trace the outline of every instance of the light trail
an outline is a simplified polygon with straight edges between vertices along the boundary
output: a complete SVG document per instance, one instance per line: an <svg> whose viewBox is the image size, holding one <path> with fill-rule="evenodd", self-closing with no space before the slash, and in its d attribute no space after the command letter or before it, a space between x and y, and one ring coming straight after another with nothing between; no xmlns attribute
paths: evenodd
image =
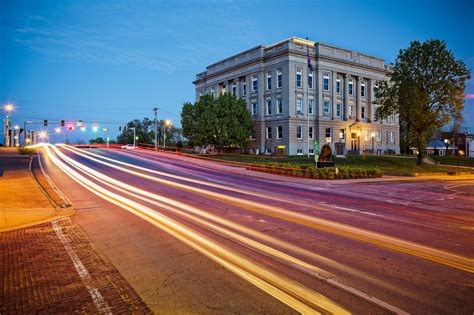
<svg viewBox="0 0 474 315"><path fill-rule="evenodd" d="M285 277L277 274L261 265L256 263L199 233L191 230L178 222L141 204L112 192L98 185L72 169L52 154L47 144L45 148L49 158L64 172L79 184L88 190L106 200L132 213L153 224L221 265L299 312L306 314L332 313L337 314L350 314L347 311L323 295Z"/></svg>
<svg viewBox="0 0 474 315"><path fill-rule="evenodd" d="M378 280L364 273L342 265L334 261L301 248L233 222L186 204L138 188L112 178L90 168L61 153L59 150L53 147L56 154L70 164L79 169L90 177L116 190L179 215L213 232L232 240L253 250L282 260L293 269L296 265L298 270L338 288L357 296L373 304L398 314L406 314L406 312L379 299L337 281L334 275L313 265L307 263L275 249L229 230L218 226L195 216L196 215L252 236L270 243L313 259L334 265L341 270L360 277L364 278L365 280L392 290L397 291L397 289ZM179 208L189 213L186 213L178 209Z"/></svg>
<svg viewBox="0 0 474 315"><path fill-rule="evenodd" d="M96 162L124 172L177 188L190 192L205 196L208 198L222 202L255 212L331 233L372 244L442 264L474 274L474 260L470 258L397 238L332 221L303 214L281 208L231 196L187 185L166 180L131 170L109 163L94 158L78 152L77 154ZM146 168L136 166L134 167L146 171ZM125 162L117 161L126 165L133 165ZM208 186L214 186L208 182ZM179 176L167 174L169 175L179 177Z"/></svg>
<svg viewBox="0 0 474 315"><path fill-rule="evenodd" d="M317 207L313 204L308 202L302 202L281 198L275 194L270 194L262 189L262 193L257 193L248 190L237 188L239 185L231 187L227 183L226 185L209 183L208 181L202 181L198 180L162 172L113 159L97 154L70 146L68 146L69 151L87 158L87 155L95 156L112 162L151 173L202 185L256 197L289 204L312 209L313 210L322 211L331 213L336 207L329 205L322 207L320 203ZM427 217L452 222L463 225L471 223L458 217L454 218L450 216L437 214L436 216L430 214L412 211L404 212L404 214ZM375 205L371 203L359 201L355 204L362 207L367 206L373 206L391 211L401 212L392 206L388 206L379 204ZM136 153L132 155L127 153L119 152L127 156L133 156L133 158L153 163L161 164L154 159L139 157ZM392 216L383 216L388 218L392 221L408 224L413 224L410 220L396 218ZM352 212L358 212L359 214L371 216L382 216L378 214L361 210L351 209ZM281 191L285 194L295 192L285 188L278 188L270 187L275 190ZM350 200L349 198L333 195L333 197L346 203ZM265 189L271 188L260 184L252 184ZM315 193L314 188L311 188L312 193ZM303 193L311 197L315 197L312 195L308 195L308 193ZM143 154L148 156L145 152ZM320 187L318 191L322 190ZM323 189L326 191L329 189Z"/></svg>

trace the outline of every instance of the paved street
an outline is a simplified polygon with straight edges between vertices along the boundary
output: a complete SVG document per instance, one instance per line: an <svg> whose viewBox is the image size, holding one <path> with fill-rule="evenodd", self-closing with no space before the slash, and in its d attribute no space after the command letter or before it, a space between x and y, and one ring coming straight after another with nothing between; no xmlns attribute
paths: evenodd
<svg viewBox="0 0 474 315"><path fill-rule="evenodd" d="M443 177L433 180L318 181L283 177L253 172L212 162L150 151L100 150L86 150L64 146L41 149L41 157L48 175L73 204L77 212L75 219L98 249L118 270L151 309L158 313L263 313L321 312L371 314L394 313L433 314L471 314L474 309L472 297L474 293L473 263L474 182L472 177Z"/></svg>

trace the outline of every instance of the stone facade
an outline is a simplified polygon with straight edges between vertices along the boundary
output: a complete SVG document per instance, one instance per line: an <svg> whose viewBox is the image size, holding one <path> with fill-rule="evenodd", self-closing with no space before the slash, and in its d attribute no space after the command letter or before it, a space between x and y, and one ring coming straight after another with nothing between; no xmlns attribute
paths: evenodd
<svg viewBox="0 0 474 315"><path fill-rule="evenodd" d="M245 99L249 110L253 115L254 129L251 141L251 152L270 154L313 154L313 143L318 140L320 145L328 143L337 155L342 155L352 152L357 154L366 152L381 153L399 153L399 124L396 116L380 121L375 121L374 87L377 80L386 80L389 67L383 60L352 51L294 37L270 46L259 46L228 58L208 66L206 71L198 74L194 82L196 89L196 99L207 93L217 96L221 93L228 92ZM312 70L308 65L308 54L311 61Z"/></svg>

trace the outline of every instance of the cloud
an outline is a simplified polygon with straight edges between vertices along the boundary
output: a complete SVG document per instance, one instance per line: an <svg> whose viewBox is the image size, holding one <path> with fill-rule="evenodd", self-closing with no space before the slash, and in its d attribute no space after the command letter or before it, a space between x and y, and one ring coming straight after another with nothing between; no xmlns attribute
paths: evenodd
<svg viewBox="0 0 474 315"><path fill-rule="evenodd" d="M465 94L464 98L467 99L474 99L474 94Z"/></svg>
<svg viewBox="0 0 474 315"><path fill-rule="evenodd" d="M253 23L244 17L238 19L240 23L235 23L235 15L240 13L240 8L235 1L191 2L155 3L118 1L102 3L70 3L58 4L46 14L35 12L27 14L21 19L22 23L11 32L11 39L33 53L44 56L47 60L116 65L124 65L166 72L172 72L191 66L203 67L207 64L227 55L238 52L230 49L238 43L253 47L256 34L253 30Z"/></svg>

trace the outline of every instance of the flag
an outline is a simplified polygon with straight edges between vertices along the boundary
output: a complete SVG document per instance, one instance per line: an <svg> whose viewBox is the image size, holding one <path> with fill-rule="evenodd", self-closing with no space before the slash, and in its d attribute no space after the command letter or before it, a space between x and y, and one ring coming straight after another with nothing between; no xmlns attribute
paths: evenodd
<svg viewBox="0 0 474 315"><path fill-rule="evenodd" d="M311 61L309 50L309 45L307 42L307 52L308 68L311 70L309 71L313 71L313 67ZM305 39L308 41L308 38Z"/></svg>

